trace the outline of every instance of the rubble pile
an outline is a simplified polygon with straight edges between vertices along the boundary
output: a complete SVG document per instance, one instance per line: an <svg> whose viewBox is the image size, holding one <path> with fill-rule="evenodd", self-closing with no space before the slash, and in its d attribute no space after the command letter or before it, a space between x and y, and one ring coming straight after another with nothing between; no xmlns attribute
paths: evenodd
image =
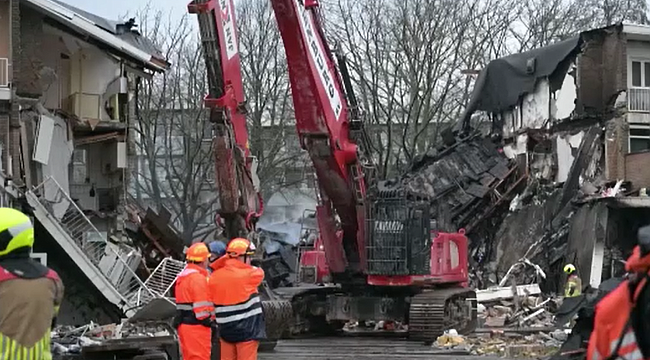
<svg viewBox="0 0 650 360"><path fill-rule="evenodd" d="M507 287L495 287L477 291L479 326L475 333L465 337L460 335L452 328L437 339L433 346L443 351L476 355L497 355L509 358L521 358L547 356L557 352L572 331L568 329L557 328L555 324L555 314L561 305L561 299L553 297L546 298L542 295L538 284Z"/></svg>
<svg viewBox="0 0 650 360"><path fill-rule="evenodd" d="M112 324L100 325L92 322L79 327L67 326L58 326L52 332L52 351L54 355L73 354L80 354L83 346L98 345L107 340L164 336L168 336L173 333L168 325L159 322L153 323L144 322L138 323L134 323L124 322L120 324Z"/></svg>

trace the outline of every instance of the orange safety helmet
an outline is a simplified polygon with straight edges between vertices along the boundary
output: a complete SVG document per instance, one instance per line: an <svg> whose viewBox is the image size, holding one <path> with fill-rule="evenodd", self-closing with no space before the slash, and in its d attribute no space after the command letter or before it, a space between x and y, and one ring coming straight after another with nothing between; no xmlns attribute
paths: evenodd
<svg viewBox="0 0 650 360"><path fill-rule="evenodd" d="M202 262L208 259L210 255L210 252L206 244L200 242L191 245L186 252L186 260L194 262Z"/></svg>
<svg viewBox="0 0 650 360"><path fill-rule="evenodd" d="M248 239L242 238L235 238L229 242L227 246L226 253L231 257L237 257L247 255L253 255L256 249L253 243L251 243Z"/></svg>

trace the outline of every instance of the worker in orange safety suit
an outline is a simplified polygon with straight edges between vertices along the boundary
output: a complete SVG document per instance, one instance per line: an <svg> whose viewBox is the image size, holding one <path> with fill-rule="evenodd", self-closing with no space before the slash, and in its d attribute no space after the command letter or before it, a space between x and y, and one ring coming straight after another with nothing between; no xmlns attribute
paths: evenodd
<svg viewBox="0 0 650 360"><path fill-rule="evenodd" d="M639 243L626 263L626 269L629 275L618 287L608 294L596 305L594 327L589 340L587 358L591 360L619 359L632 360L639 360L650 359L650 322L647 318L650 314L650 287L647 282L650 278L650 226L643 226L638 232Z"/></svg>
<svg viewBox="0 0 650 360"><path fill-rule="evenodd" d="M266 337L264 319L258 289L264 278L264 270L250 265L251 257L255 252L255 246L249 240L242 238L235 238L228 243L226 250L226 254L211 264L213 271L209 280L209 288L210 296L215 305L216 321L219 327L221 354L221 360L257 360L258 342Z"/></svg>
<svg viewBox="0 0 650 360"><path fill-rule="evenodd" d="M214 306L208 295L207 280L208 280L209 248L203 243L194 243L186 252L187 265L177 278L175 288L176 305L177 313L173 324L177 328L183 360L210 360L211 350L211 340L212 328L216 325L214 319Z"/></svg>

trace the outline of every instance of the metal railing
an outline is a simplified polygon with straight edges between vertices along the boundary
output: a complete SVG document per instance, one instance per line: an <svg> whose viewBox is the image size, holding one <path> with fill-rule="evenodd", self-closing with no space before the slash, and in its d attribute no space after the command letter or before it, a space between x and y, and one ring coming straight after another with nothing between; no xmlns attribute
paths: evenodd
<svg viewBox="0 0 650 360"><path fill-rule="evenodd" d="M49 177L31 191L39 196L39 201L53 218L57 219L59 224L69 238L73 241L95 266L98 272L108 279L122 297L130 309L144 304L143 300L161 296L149 288L137 275L136 271L141 262L142 257L138 250L126 244L108 242L104 233L100 232L90 220L53 177ZM51 234L56 238L58 234Z"/></svg>
<svg viewBox="0 0 650 360"><path fill-rule="evenodd" d="M9 87L10 82L9 79L9 59L7 58L0 58L0 88L4 88Z"/></svg>
<svg viewBox="0 0 650 360"><path fill-rule="evenodd" d="M650 88L628 88L627 96L628 100L628 111L635 112L650 112Z"/></svg>
<svg viewBox="0 0 650 360"><path fill-rule="evenodd" d="M152 293L157 297L171 298L171 289L180 273L185 267L187 263L168 257L163 259L145 281L144 285L150 292L144 291L138 294L138 298L136 302L139 304L143 304L149 301Z"/></svg>

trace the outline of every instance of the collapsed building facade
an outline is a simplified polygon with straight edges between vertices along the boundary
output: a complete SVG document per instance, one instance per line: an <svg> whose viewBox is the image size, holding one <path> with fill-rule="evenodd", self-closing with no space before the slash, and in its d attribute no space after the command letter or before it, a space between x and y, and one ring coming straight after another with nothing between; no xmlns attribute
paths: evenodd
<svg viewBox="0 0 650 360"><path fill-rule="evenodd" d="M490 137L496 140L503 157L515 162L526 186L515 190L506 208L489 221L490 230L470 234L474 247L475 272L483 286L494 284L506 285L511 281L540 281L546 277L549 291L558 289L562 266L568 262L575 263L584 282L596 287L605 279L622 274L622 262L630 253L635 243L637 228L650 222L647 189L650 183L650 138L650 72L650 27L641 25L619 24L584 32L570 39L542 48L494 60L479 74L470 104L457 129L462 133L481 120L490 122Z"/></svg>
<svg viewBox="0 0 650 360"><path fill-rule="evenodd" d="M1 178L0 201L2 206L20 207L33 217L36 229L35 256L59 272L66 286L66 297L61 309L60 321L65 324L79 324L91 321L110 321L120 317L152 295L150 288L168 286L167 281L159 280L153 285L146 285L152 269L146 260L154 255L161 259L170 251L182 252L174 238L165 233L166 225L159 214L150 214L129 204L125 191L129 172L129 138L133 136L130 125L136 120L134 95L138 78L149 78L168 69L169 64L151 42L138 33L133 19L123 23L110 21L55 0L11 0L0 2L0 101ZM154 249L150 240L142 241L141 236L157 239L165 236L170 243ZM129 220L136 225L129 228Z"/></svg>

